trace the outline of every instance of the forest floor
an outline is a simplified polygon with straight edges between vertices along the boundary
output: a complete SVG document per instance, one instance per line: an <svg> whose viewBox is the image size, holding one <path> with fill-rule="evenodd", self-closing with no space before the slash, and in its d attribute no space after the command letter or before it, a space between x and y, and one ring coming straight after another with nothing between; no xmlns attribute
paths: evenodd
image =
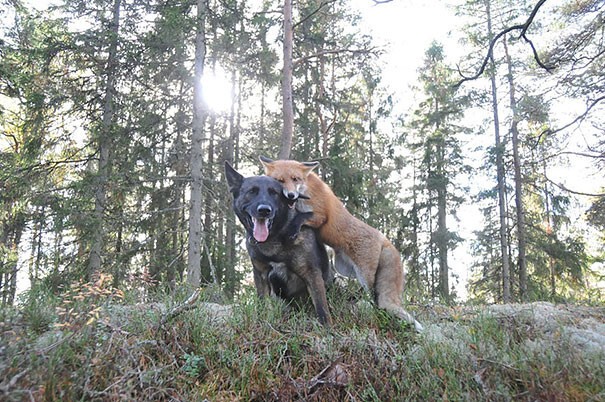
<svg viewBox="0 0 605 402"><path fill-rule="evenodd" d="M375 307L364 297L351 301L345 292L335 291L328 294L334 320L333 328L325 329L319 325L309 306L286 309L282 303L273 300L259 301L250 291L231 306L202 301L173 303L168 301L142 304L127 302L122 294L80 288L63 298L31 297L19 307L0 310L0 399L10 401L35 400L62 400L285 401L301 400L366 401L404 400L533 401L605 401L605 308L545 303L448 307L438 306L409 308L426 327L421 335Z"/></svg>

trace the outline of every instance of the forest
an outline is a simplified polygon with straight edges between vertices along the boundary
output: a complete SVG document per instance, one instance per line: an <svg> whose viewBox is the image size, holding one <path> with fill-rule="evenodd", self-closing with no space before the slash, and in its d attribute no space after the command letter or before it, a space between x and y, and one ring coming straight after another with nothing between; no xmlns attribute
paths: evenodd
<svg viewBox="0 0 605 402"><path fill-rule="evenodd" d="M242 241L242 230L233 216L222 167L225 160L251 174L261 174L259 155L321 162L320 174L353 214L383 232L402 253L407 271L407 297L412 303L503 302L540 300L597 302L603 300L603 239L605 224L602 172L605 148L603 137L603 2L461 1L451 9L464 24L460 36L466 55L452 64L443 44L434 42L427 50L408 98L417 101L408 111L396 115L393 104L406 94L393 94L381 80L381 47L359 28L360 14L345 1L300 1L291 9L290 54L286 53L282 5L267 1L55 1L45 7L15 0L3 0L0 73L0 291L3 305L13 305L21 291L41 287L60 293L62 287L103 274L110 275L116 288L168 293L183 284L209 286L230 300L245 287L249 265ZM578 164L592 167L591 192L582 191L580 176L567 185L552 171L573 171ZM466 298L458 296L451 255L456 248L465 249ZM475 231L464 239L456 230L461 219L474 221ZM478 207L472 217L457 215L466 204ZM218 92L226 105L213 108Z"/></svg>
<svg viewBox="0 0 605 402"><path fill-rule="evenodd" d="M443 2L453 26L450 39L432 42L425 50L408 90L402 91L386 73L385 56L396 52L406 61L407 53L369 33L364 8L346 0L48 0L0 0L0 398L23 400L599 400L604 394L605 312L605 0L452 0ZM356 287L348 282L327 294L335 323L331 332L318 326L311 312L285 311L275 300L256 300L243 229L235 216L224 172L225 161L247 175L263 175L259 156L320 162L318 173L353 215L385 234L401 254L406 275L404 302L428 329L425 335L411 334L378 309L367 309ZM422 1L365 0L376 15L410 11ZM395 27L413 40L415 32Z"/></svg>

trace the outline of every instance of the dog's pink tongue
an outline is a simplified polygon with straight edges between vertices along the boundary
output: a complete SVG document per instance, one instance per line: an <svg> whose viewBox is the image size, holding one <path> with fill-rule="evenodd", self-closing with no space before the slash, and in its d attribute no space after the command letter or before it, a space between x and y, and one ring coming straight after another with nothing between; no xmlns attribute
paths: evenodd
<svg viewBox="0 0 605 402"><path fill-rule="evenodd" d="M267 240L269 234L268 221L267 219L259 219L253 218L253 225L254 223L253 231L253 235L255 239L259 242L263 242Z"/></svg>

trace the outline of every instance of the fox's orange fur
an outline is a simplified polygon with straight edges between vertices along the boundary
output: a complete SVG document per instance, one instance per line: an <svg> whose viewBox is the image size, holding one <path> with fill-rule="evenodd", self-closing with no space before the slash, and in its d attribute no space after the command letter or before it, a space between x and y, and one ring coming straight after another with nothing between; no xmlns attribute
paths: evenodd
<svg viewBox="0 0 605 402"><path fill-rule="evenodd" d="M273 161L267 158L260 157L267 175L273 177L282 183L285 197L296 199L300 193L310 198L303 201L313 212L313 217L305 224L317 229L321 240L335 250L336 258L335 264L337 272L350 277L355 276L367 290L373 290L376 302L379 307L392 312L400 318L414 325L417 330L422 330L422 326L402 307L401 297L404 285L404 274L399 253L389 240L379 231L351 215L327 184L322 181L312 170L317 166L319 162L299 162L292 160L281 160Z"/></svg>

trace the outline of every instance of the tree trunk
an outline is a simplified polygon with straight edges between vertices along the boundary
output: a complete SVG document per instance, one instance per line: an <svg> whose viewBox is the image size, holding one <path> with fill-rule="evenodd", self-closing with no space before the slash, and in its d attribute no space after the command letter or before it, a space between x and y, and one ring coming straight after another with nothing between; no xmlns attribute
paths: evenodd
<svg viewBox="0 0 605 402"><path fill-rule="evenodd" d="M281 144L279 155L279 159L288 159L290 155L292 144L294 119L293 104L293 35L292 8L292 0L284 0L284 21L283 28L284 32L283 47L283 59L282 82L282 102L283 122Z"/></svg>
<svg viewBox="0 0 605 402"><path fill-rule="evenodd" d="M191 140L190 168L191 182L189 225L187 283L194 288L199 287L201 274L200 269L201 265L201 247L203 235L201 221L202 217L203 155L202 147L206 112L202 97L202 85L201 81L203 73L206 52L205 21L208 6L205 0L197 0L197 29L195 41L195 53L193 85L193 116Z"/></svg>
<svg viewBox="0 0 605 402"><path fill-rule="evenodd" d="M548 181L544 179L544 187L545 213L544 224L545 222L545 230L548 237L549 241L554 242L556 238L557 230L556 222L551 204L551 191L549 190ZM553 302L556 298L556 271L555 260L551 255L547 255L548 261L550 280L550 295ZM546 159L542 159L543 176L547 178L547 166ZM541 149L542 153L546 154L545 150Z"/></svg>
<svg viewBox="0 0 605 402"><path fill-rule="evenodd" d="M179 102L179 110L175 116L176 124L177 136L173 145L174 160L174 169L177 179L174 185L175 189L174 199L172 204L173 212L171 213L170 226L172 228L171 249L171 263L168 268L167 274L167 278L170 288L174 289L177 276L181 280L183 279L184 263L182 256L182 252L184 243L183 237L184 209L185 188L186 184L182 178L187 176L188 172L185 156L186 154L186 146L183 140L183 134L187 129L183 110L186 106ZM185 99L185 95L181 89L181 99Z"/></svg>
<svg viewBox="0 0 605 402"><path fill-rule="evenodd" d="M450 304L449 281L449 271L447 254L448 250L448 233L446 217L447 217L447 192L444 168L445 149L444 139L440 138L436 147L437 163L436 169L439 180L437 191L437 214L438 218L437 227L437 244L439 267L439 292L443 303Z"/></svg>
<svg viewBox="0 0 605 402"><path fill-rule="evenodd" d="M492 104L494 123L495 142L498 198L499 214L499 226L500 248L502 264L501 278L502 282L502 301L505 303L511 303L510 276L510 267L508 249L508 231L505 196L505 170L503 158L504 151L500 136L500 129L497 92L495 73L495 62L492 54L490 57L490 67L489 74L491 86ZM491 0L487 0L486 5L489 40L493 38L491 15Z"/></svg>
<svg viewBox="0 0 605 402"><path fill-rule="evenodd" d="M116 64L121 0L114 0L112 14L112 22L110 26L111 35L109 44L107 65L105 71L107 75L102 120L98 141L99 155L98 169L96 181L94 218L93 237L89 260L88 273L89 279L99 274L101 270L104 241L106 200L106 185L108 181L109 161L111 142L112 126L114 119L114 110L113 106L116 80L116 72L117 68Z"/></svg>
<svg viewBox="0 0 605 402"><path fill-rule="evenodd" d="M513 152L513 157L515 184L515 197L517 221L518 251L518 269L519 281L520 301L527 301L527 278L526 255L526 240L525 217L523 202L523 194L521 168L521 164L519 150L519 136L518 127L519 117L517 108L511 58L508 51L507 38L505 37L503 42L506 56L508 71L507 79L509 84L510 104L512 115L511 131Z"/></svg>
<svg viewBox="0 0 605 402"><path fill-rule="evenodd" d="M234 219L224 219L226 224L225 233L226 252L225 279L225 283L224 292L230 297L234 296L237 286L237 280L235 258L235 237L236 231ZM228 142L226 152L226 158L232 166L237 166L237 144L239 140L239 130L240 124L239 115L241 104L239 98L237 104L237 110L235 101L237 80L237 75L234 69L231 76L231 97L233 101L231 105L229 117L229 123L230 129Z"/></svg>
<svg viewBox="0 0 605 402"><path fill-rule="evenodd" d="M30 286L34 287L40 277L39 278L40 269L42 265L42 246L43 228L45 217L45 210L44 206L36 207L36 220L34 229L32 233L31 253L29 271Z"/></svg>
<svg viewBox="0 0 605 402"><path fill-rule="evenodd" d="M410 240L411 244L410 269L409 276L411 280L416 279L415 288L416 288L415 293L422 297L427 296L419 290L424 289L422 277L423 272L421 272L422 267L420 263L420 252L419 237L420 229L419 225L420 221L418 214L419 210L418 201L418 194L417 179L418 173L416 156L412 153L412 205L411 220L412 231ZM425 283L429 284L428 271L425 271Z"/></svg>
<svg viewBox="0 0 605 402"><path fill-rule="evenodd" d="M325 75L325 59L321 56L318 60L318 71L315 84L316 90L316 94L313 100L314 110L318 120L320 134L316 146L317 147L316 152L322 158L326 158L328 150L328 125L325 117L322 111L321 102L325 97L325 87L324 83ZM319 142L321 142L321 154L319 150Z"/></svg>
<svg viewBox="0 0 605 402"><path fill-rule="evenodd" d="M442 132L440 120L435 123L435 132L437 137L435 143L435 171L434 175L436 179L435 187L437 194L437 229L436 233L431 232L436 238L438 265L438 292L442 303L446 304L450 304L449 283L449 272L447 255L448 249L448 233L446 217L447 217L447 183L445 169L445 138ZM435 99L435 115L439 116L441 112L439 99ZM437 83L437 77L433 78Z"/></svg>
<svg viewBox="0 0 605 402"><path fill-rule="evenodd" d="M208 256L201 258L200 271L201 269L200 280L203 283L209 283L213 282L211 266L213 266L213 259L217 245L221 240L212 224L214 219L212 205L215 200L211 197L206 196L204 200L203 215L203 231L205 235L205 244L207 248ZM206 194L213 194L217 191L214 187L215 173L213 168L214 164L215 143L217 130L216 113L209 113L207 129L207 148L206 153L207 157L203 176L204 178Z"/></svg>

